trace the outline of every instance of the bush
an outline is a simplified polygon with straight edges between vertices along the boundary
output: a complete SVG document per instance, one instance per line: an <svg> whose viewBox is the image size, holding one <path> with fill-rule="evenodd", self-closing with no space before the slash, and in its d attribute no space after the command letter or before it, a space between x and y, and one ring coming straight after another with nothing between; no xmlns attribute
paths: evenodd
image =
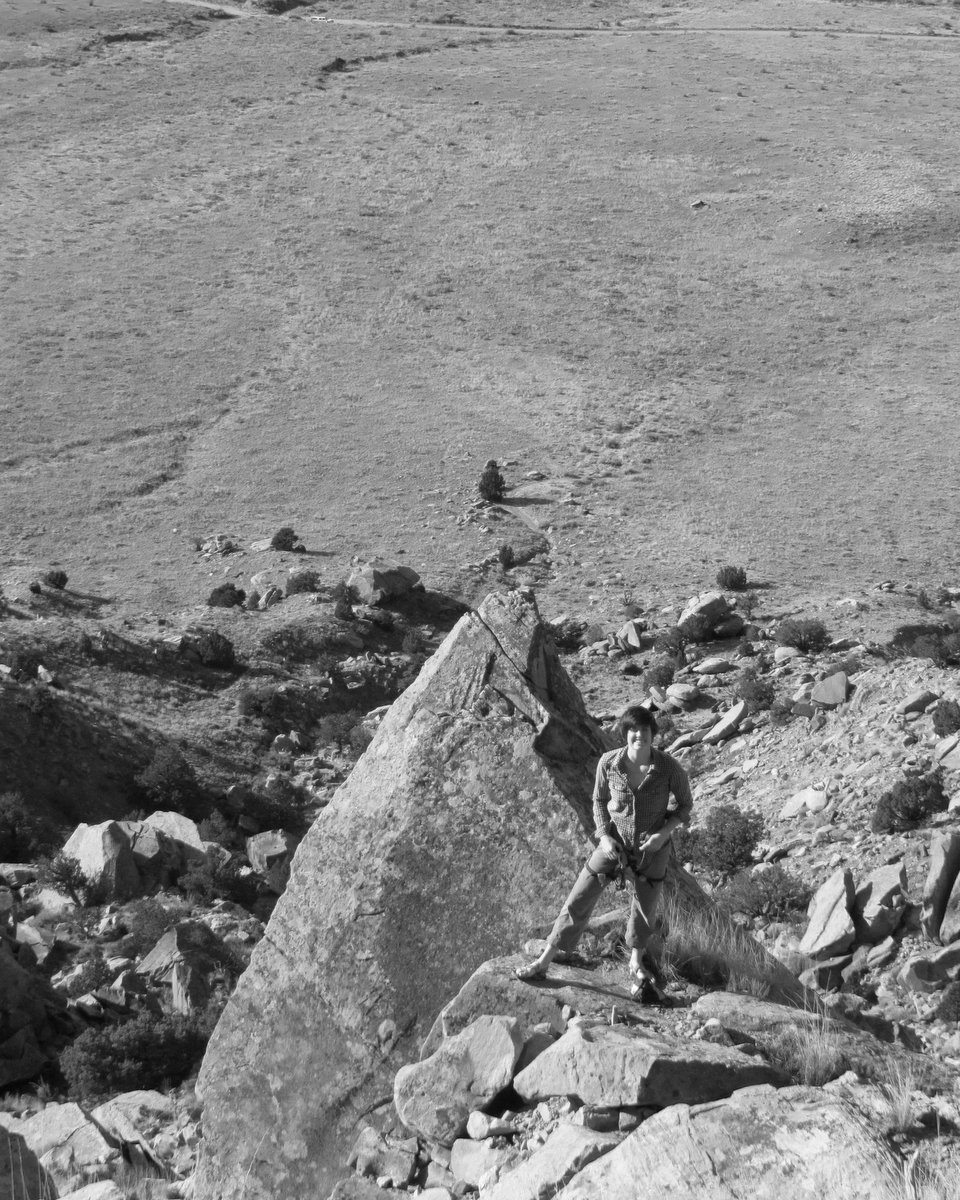
<svg viewBox="0 0 960 1200"><path fill-rule="evenodd" d="M770 920L798 922L804 918L812 893L812 887L778 863L762 871L741 870L715 893L716 898L733 912L741 913L749 917L762 917Z"/></svg>
<svg viewBox="0 0 960 1200"><path fill-rule="evenodd" d="M125 932L117 943L116 952L130 958L138 958L152 950L168 928L183 916L183 912L168 912L166 908L154 898L141 898L131 902L124 907L121 919Z"/></svg>
<svg viewBox="0 0 960 1200"><path fill-rule="evenodd" d="M303 546L293 528L291 527L282 527L274 533L271 539L270 545L272 549L279 551L290 551L303 550Z"/></svg>
<svg viewBox="0 0 960 1200"><path fill-rule="evenodd" d="M235 648L231 640L215 629L204 629L193 637L192 644L198 655L201 663L205 666L215 668L231 668L236 666Z"/></svg>
<svg viewBox="0 0 960 1200"><path fill-rule="evenodd" d="M186 813L195 809L200 791L193 769L181 753L173 746L165 743L156 750L149 764L135 778L135 783L145 792L153 810L176 810Z"/></svg>
<svg viewBox="0 0 960 1200"><path fill-rule="evenodd" d="M189 899L197 903L210 903L217 899L226 900L251 910L261 894L260 881L254 873L242 873L242 864L233 858L224 864L194 863L179 878L178 885Z"/></svg>
<svg viewBox="0 0 960 1200"><path fill-rule="evenodd" d="M759 605L759 595L754 591L747 591L737 598L736 606L749 622Z"/></svg>
<svg viewBox="0 0 960 1200"><path fill-rule="evenodd" d="M944 794L940 771L936 770L925 776L912 776L899 781L879 798L870 826L874 832L892 832L918 828L932 813L946 811L950 799Z"/></svg>
<svg viewBox="0 0 960 1200"><path fill-rule="evenodd" d="M716 578L717 585L726 590L743 591L747 588L747 573L745 568L740 566L725 565L719 569Z"/></svg>
<svg viewBox="0 0 960 1200"><path fill-rule="evenodd" d="M65 589L68 579L68 575L63 570L57 569L53 569L44 573L41 578L43 583L52 588L59 590Z"/></svg>
<svg viewBox="0 0 960 1200"><path fill-rule="evenodd" d="M102 897L102 886L99 881L85 874L78 860L60 851L51 858L40 858L37 863L38 878L42 885L48 886L66 895L81 908L99 903Z"/></svg>
<svg viewBox="0 0 960 1200"><path fill-rule="evenodd" d="M86 1029L60 1056L60 1066L72 1096L88 1101L136 1089L159 1089L161 1085L181 1083L198 1065L212 1030L213 1015L158 1017L150 1013L142 1013L124 1024Z"/></svg>
<svg viewBox="0 0 960 1200"><path fill-rule="evenodd" d="M793 647L804 653L817 653L825 649L829 642L829 636L823 623L815 619L797 619L789 618L782 622L776 632L776 641L781 645Z"/></svg>
<svg viewBox="0 0 960 1200"><path fill-rule="evenodd" d="M742 670L737 681L737 692L741 699L747 702L750 713L755 713L770 709L776 698L776 688L772 680L761 677L753 667Z"/></svg>
<svg viewBox="0 0 960 1200"><path fill-rule="evenodd" d="M942 738L960 730L960 705L955 700L941 699L938 703L933 714L933 728L936 735Z"/></svg>
<svg viewBox="0 0 960 1200"><path fill-rule="evenodd" d="M304 569L292 573L288 576L285 587L285 595L289 597L299 594L319 592L321 585L319 572L312 569Z"/></svg>
<svg viewBox="0 0 960 1200"><path fill-rule="evenodd" d="M20 792L7 792L0 795L0 862L27 862L50 851L57 840L56 831L41 817L27 808Z"/></svg>
<svg viewBox="0 0 960 1200"><path fill-rule="evenodd" d="M759 813L742 810L732 804L721 804L711 810L700 828L691 831L685 840L684 851L686 856L703 870L728 877L751 864L756 847L764 831L763 820Z"/></svg>
<svg viewBox="0 0 960 1200"><path fill-rule="evenodd" d="M495 460L489 460L486 464L478 482L478 491L482 500L489 502L498 502L503 499L505 488L505 481Z"/></svg>
<svg viewBox="0 0 960 1200"><path fill-rule="evenodd" d="M654 640L654 647L659 653L672 656L680 666L683 662L683 658L686 645L686 639L680 628L672 627L656 633Z"/></svg>
<svg viewBox="0 0 960 1200"><path fill-rule="evenodd" d="M641 685L645 689L652 687L665 688L673 682L676 668L674 663L669 658L663 657L654 661L643 674Z"/></svg>
<svg viewBox="0 0 960 1200"><path fill-rule="evenodd" d="M548 624L548 629L556 648L561 651L570 652L574 651L581 647L583 633L587 627L584 622L569 617L559 621Z"/></svg>
<svg viewBox="0 0 960 1200"><path fill-rule="evenodd" d="M513 547L508 543L504 543L499 546L497 554L499 563L504 571L510 570L516 563L516 557Z"/></svg>
<svg viewBox="0 0 960 1200"><path fill-rule="evenodd" d="M246 595L244 590L236 587L233 583L228 582L218 586L211 591L206 604L211 607L238 607L243 605Z"/></svg>
<svg viewBox="0 0 960 1200"><path fill-rule="evenodd" d="M109 969L103 956L98 952L90 956L83 962L81 971L71 979L66 988L66 993L69 998L75 998L109 985L113 978L115 973Z"/></svg>

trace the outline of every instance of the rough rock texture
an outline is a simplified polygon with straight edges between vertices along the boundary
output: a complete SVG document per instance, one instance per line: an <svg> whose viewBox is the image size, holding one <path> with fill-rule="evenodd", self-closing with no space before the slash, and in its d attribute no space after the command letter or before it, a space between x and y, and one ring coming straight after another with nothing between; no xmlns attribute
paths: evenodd
<svg viewBox="0 0 960 1200"><path fill-rule="evenodd" d="M543 1200L554 1197L563 1186L578 1172L601 1156L615 1148L622 1140L621 1135L614 1133L599 1133L565 1122L556 1128L541 1148L519 1166L502 1175L498 1183L484 1192L484 1200Z"/></svg>
<svg viewBox="0 0 960 1200"><path fill-rule="evenodd" d="M412 685L392 706L362 759L297 850L289 883L208 1047L200 1079L204 1102L205 1154L197 1191L207 1199L245 1195L247 1200L292 1200L326 1192L340 1172L359 1111L392 1092L393 1073L416 1055L420 1041L441 1008L477 965L509 945L519 945L531 926L552 920L586 844L595 760L608 746L556 656L529 594L494 595L460 621ZM376 1034L385 1019L394 1021L399 1037L384 1046Z"/></svg>
<svg viewBox="0 0 960 1200"><path fill-rule="evenodd" d="M29 1118L19 1119L0 1112L0 1124L12 1137L21 1139L36 1159L57 1190L54 1194L61 1194L82 1186L84 1173L90 1168L99 1165L119 1163L120 1150L76 1103L52 1104Z"/></svg>
<svg viewBox="0 0 960 1200"><path fill-rule="evenodd" d="M85 875L98 881L111 899L120 900L128 899L140 894L140 877L127 834L118 822L109 821L96 825L79 824L63 847L63 854L78 861Z"/></svg>
<svg viewBox="0 0 960 1200"><path fill-rule="evenodd" d="M812 704L829 709L835 708L846 701L848 693L848 678L844 672L840 671L834 673L814 685L809 698Z"/></svg>
<svg viewBox="0 0 960 1200"><path fill-rule="evenodd" d="M396 1074L394 1096L397 1112L406 1127L427 1139L448 1146L465 1131L470 1113L484 1106L509 1084L524 1042L517 1021L507 1016L480 1016L460 1033L443 1041L434 1054L419 1062L406 1065Z"/></svg>
<svg viewBox="0 0 960 1200"><path fill-rule="evenodd" d="M899 924L904 914L907 880L906 869L903 862L879 868L871 873L856 890L854 899L853 916L858 942L875 944L892 934Z"/></svg>
<svg viewBox="0 0 960 1200"><path fill-rule="evenodd" d="M289 879L290 866L297 842L295 836L281 829L276 829L263 832L249 837L246 842L247 856L254 871L261 875L271 889L278 895L282 893Z"/></svg>
<svg viewBox="0 0 960 1200"><path fill-rule="evenodd" d="M608 1108L637 1105L660 1107L683 1101L696 1103L721 1098L740 1088L762 1083L782 1085L789 1081L782 1072L763 1061L733 1049L703 1041L671 1038L634 1027L596 1025L584 1028L574 1027L515 1077L514 1088L527 1102L557 1096L576 1097L584 1104Z"/></svg>
<svg viewBox="0 0 960 1200"><path fill-rule="evenodd" d="M830 877L815 894L809 905L809 923L799 946L800 952L814 959L825 959L834 957L846 950L855 942L855 929L851 914L854 898L854 886L851 873L846 870L839 870Z"/></svg>
<svg viewBox="0 0 960 1200"><path fill-rule="evenodd" d="M33 1078L53 1055L46 1052L58 1033L59 1016L66 1009L66 1001L62 994L54 990L46 980L19 965L6 939L0 939L0 1086Z"/></svg>
<svg viewBox="0 0 960 1200"><path fill-rule="evenodd" d="M636 1196L667 1196L675 1200L782 1200L786 1197L841 1197L845 1200L871 1200L885 1194L895 1169L895 1161L867 1120L848 1105L813 1088L793 1087L776 1091L771 1088L754 1088L723 1101L694 1107L679 1104L651 1117L617 1148L580 1172L561 1193L562 1200L636 1200Z"/></svg>
<svg viewBox="0 0 960 1200"><path fill-rule="evenodd" d="M360 602L371 605L380 604L387 600L403 596L420 583L420 576L411 567L382 560L374 560L366 563L351 574L347 582L349 588L354 588Z"/></svg>
<svg viewBox="0 0 960 1200"><path fill-rule="evenodd" d="M930 852L930 862L922 899L922 913L921 922L924 932L932 939L939 937L940 929L951 891L960 871L960 832L950 831L935 836L931 841Z"/></svg>
<svg viewBox="0 0 960 1200"><path fill-rule="evenodd" d="M730 613L729 604L721 592L709 591L693 597L688 601L677 622L678 628L691 640L698 641L707 639L714 631L717 624L725 619Z"/></svg>

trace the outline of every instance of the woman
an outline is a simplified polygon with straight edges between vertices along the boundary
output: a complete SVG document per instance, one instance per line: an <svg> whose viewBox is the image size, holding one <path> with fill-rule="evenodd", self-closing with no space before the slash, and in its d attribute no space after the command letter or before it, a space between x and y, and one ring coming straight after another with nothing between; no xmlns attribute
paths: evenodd
<svg viewBox="0 0 960 1200"><path fill-rule="evenodd" d="M637 704L624 710L616 726L626 746L602 755L598 764L593 796L594 818L598 845L583 868L555 922L544 951L536 960L516 969L516 976L523 981L543 980L554 957L571 955L588 923L605 886L622 868L633 883L634 891L625 937L630 950L630 971L637 981L631 991L645 1001L661 998L651 973L643 964L643 953L651 938L675 829L688 822L693 801L686 773L676 760L651 745L658 725L651 711Z"/></svg>

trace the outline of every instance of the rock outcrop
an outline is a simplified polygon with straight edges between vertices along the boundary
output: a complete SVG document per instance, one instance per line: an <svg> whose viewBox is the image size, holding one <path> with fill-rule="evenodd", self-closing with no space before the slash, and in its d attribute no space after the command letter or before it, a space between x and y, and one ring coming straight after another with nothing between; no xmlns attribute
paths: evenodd
<svg viewBox="0 0 960 1200"><path fill-rule="evenodd" d="M396 1068L412 1057L439 1010L478 964L552 919L586 844L594 764L607 743L560 664L531 595L494 595L461 620L412 685L392 707L354 771L294 855L291 880L209 1045L201 1075L207 1151L197 1190L206 1197L282 1198L324 1194L341 1171L357 1113L391 1093ZM377 1031L391 1020L398 1034L384 1043Z"/></svg>

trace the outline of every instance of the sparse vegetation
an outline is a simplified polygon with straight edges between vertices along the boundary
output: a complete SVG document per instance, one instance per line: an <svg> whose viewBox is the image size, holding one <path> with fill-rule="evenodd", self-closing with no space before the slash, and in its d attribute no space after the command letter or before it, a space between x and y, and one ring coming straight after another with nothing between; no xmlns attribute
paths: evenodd
<svg viewBox="0 0 960 1200"><path fill-rule="evenodd" d="M66 587L68 580L68 576L66 572L61 569L51 569L44 573L41 578L43 583L49 587L58 590L62 590Z"/></svg>
<svg viewBox="0 0 960 1200"><path fill-rule="evenodd" d="M299 594L316 593L320 590L321 584L319 572L312 569L303 569L290 574L286 580L285 591L286 596L290 597Z"/></svg>
<svg viewBox="0 0 960 1200"><path fill-rule="evenodd" d="M944 793L940 771L934 771L924 776L911 776L898 781L892 788L881 795L873 815L871 826L874 832L889 832L913 829L923 824L933 813L946 811L950 798Z"/></svg>
<svg viewBox="0 0 960 1200"><path fill-rule="evenodd" d="M196 811L200 795L200 788L193 768L177 748L169 744L164 744L156 749L148 765L133 780L143 791L152 810L176 810L190 814Z"/></svg>
<svg viewBox="0 0 960 1200"><path fill-rule="evenodd" d="M741 566L725 565L718 570L716 578L717 583L723 590L744 591L747 587L747 573L745 568Z"/></svg>
<svg viewBox="0 0 960 1200"><path fill-rule="evenodd" d="M289 552L296 550L300 543L297 535L294 529L288 526L280 527L273 535L270 544L273 550Z"/></svg>
<svg viewBox="0 0 960 1200"><path fill-rule="evenodd" d="M753 667L743 669L738 678L736 688L741 699L747 702L750 713L756 713L767 710L771 707L777 696L776 686L771 679L760 676Z"/></svg>
<svg viewBox="0 0 960 1200"><path fill-rule="evenodd" d="M246 597L246 592L230 582L219 585L212 590L207 601L208 607L219 607L226 608L242 606Z"/></svg>
<svg viewBox="0 0 960 1200"><path fill-rule="evenodd" d="M794 1024L781 1030L776 1036L762 1040L763 1049L770 1061L779 1066L799 1084L819 1087L838 1077L850 1068L835 1028L825 1014L820 1014L815 1020L799 1020Z"/></svg>
<svg viewBox="0 0 960 1200"><path fill-rule="evenodd" d="M829 635L823 623L816 619L804 619L788 618L781 623L776 632L776 639L779 644L795 648L806 654L814 654L823 651L829 643Z"/></svg>
<svg viewBox="0 0 960 1200"><path fill-rule="evenodd" d="M646 690L652 687L665 688L673 682L676 670L675 663L667 657L660 657L652 662L642 676L642 687Z"/></svg>
<svg viewBox="0 0 960 1200"><path fill-rule="evenodd" d="M99 881L86 876L77 858L59 852L50 858L41 857L37 862L38 877L41 883L54 889L69 897L77 905L82 908L98 902L102 891Z"/></svg>
<svg viewBox="0 0 960 1200"><path fill-rule="evenodd" d="M492 503L500 502L503 498L506 484L503 476L495 460L489 460L486 464L478 482L478 492L482 500Z"/></svg>
<svg viewBox="0 0 960 1200"><path fill-rule="evenodd" d="M236 666L236 657L234 645L231 640L217 630L213 629L203 629L193 637L192 644L202 664L207 667L229 669Z"/></svg>
<svg viewBox="0 0 960 1200"><path fill-rule="evenodd" d="M83 960L80 972L71 979L66 989L67 997L75 998L94 991L98 988L108 986L112 979L113 974L108 967L102 953L97 951L90 954Z"/></svg>
<svg viewBox="0 0 960 1200"><path fill-rule="evenodd" d="M779 864L774 864L764 869L741 870L715 893L716 899L732 911L750 917L762 917L772 921L802 922L812 894L812 888L808 883Z"/></svg>
<svg viewBox="0 0 960 1200"><path fill-rule="evenodd" d="M703 825L688 832L677 847L678 858L691 861L703 870L726 877L732 876L752 863L754 851L764 831L763 820L759 813L742 810L734 804L719 804L710 810Z"/></svg>
<svg viewBox="0 0 960 1200"><path fill-rule="evenodd" d="M0 862L28 862L41 855L48 854L57 841L57 831L42 817L26 805L22 795L18 792L6 792L0 795Z"/></svg>
<svg viewBox="0 0 960 1200"><path fill-rule="evenodd" d="M960 703L951 699L939 699L933 714L933 728L936 735L942 738L960 730Z"/></svg>

